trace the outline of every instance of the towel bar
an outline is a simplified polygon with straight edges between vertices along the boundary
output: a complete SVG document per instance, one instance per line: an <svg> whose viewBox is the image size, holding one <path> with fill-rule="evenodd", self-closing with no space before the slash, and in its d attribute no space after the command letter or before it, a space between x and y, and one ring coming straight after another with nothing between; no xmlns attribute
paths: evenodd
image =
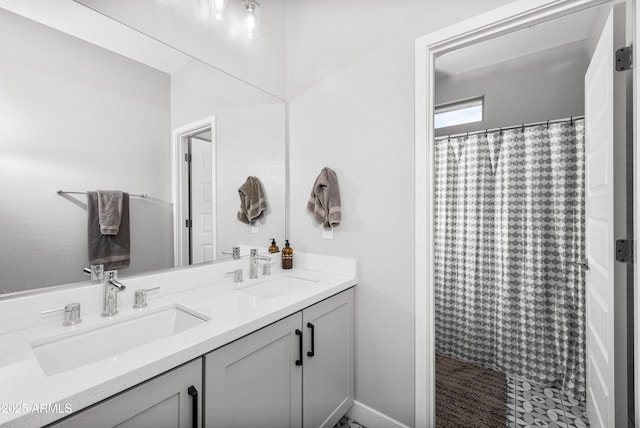
<svg viewBox="0 0 640 428"><path fill-rule="evenodd" d="M86 192L70 191L57 190L57 194L86 194ZM128 196L132 197L147 198L148 196L149 195L142 193L144 194L131 194Z"/></svg>

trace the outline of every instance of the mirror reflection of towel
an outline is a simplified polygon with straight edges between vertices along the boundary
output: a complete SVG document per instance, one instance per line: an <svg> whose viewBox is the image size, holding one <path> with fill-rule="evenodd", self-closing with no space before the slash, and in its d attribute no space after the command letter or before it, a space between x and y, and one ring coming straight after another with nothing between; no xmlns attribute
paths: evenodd
<svg viewBox="0 0 640 428"><path fill-rule="evenodd" d="M110 270L117 269L129 266L130 262L130 233L129 210L129 195L123 192L121 214L119 230L117 235L103 235L101 231L98 204L98 197L97 192L87 192L88 222L88 255L90 264L103 264L105 270Z"/></svg>
<svg viewBox="0 0 640 428"><path fill-rule="evenodd" d="M123 191L97 191L98 203L98 213L101 233L104 235L118 235L121 221L122 211Z"/></svg>
<svg viewBox="0 0 640 428"><path fill-rule="evenodd" d="M263 187L261 181L256 177L250 176L242 186L238 190L241 204L240 209L237 215L238 220L246 224L249 224L261 217L267 208L267 204Z"/></svg>
<svg viewBox="0 0 640 428"><path fill-rule="evenodd" d="M326 228L330 228L339 225L341 220L341 201L337 175L331 168L325 167L321 171L314 184L307 206L307 210L312 213L315 220Z"/></svg>

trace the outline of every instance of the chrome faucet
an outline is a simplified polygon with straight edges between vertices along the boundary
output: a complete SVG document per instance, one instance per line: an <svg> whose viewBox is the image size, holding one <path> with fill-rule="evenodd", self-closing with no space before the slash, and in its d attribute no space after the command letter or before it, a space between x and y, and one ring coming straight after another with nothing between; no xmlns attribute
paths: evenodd
<svg viewBox="0 0 640 428"><path fill-rule="evenodd" d="M243 282L243 270L241 269L235 269L234 271L225 273L225 276L229 275L233 275L234 279L233 282L235 283L239 283Z"/></svg>
<svg viewBox="0 0 640 428"><path fill-rule="evenodd" d="M117 270L104 272L103 295L103 307L102 316L107 317L112 316L118 313L117 302L117 293L125 290L125 286L117 281Z"/></svg>
<svg viewBox="0 0 640 428"><path fill-rule="evenodd" d="M258 250L256 249L251 249L250 252L249 278L252 279L258 278L258 260L271 261L271 257L266 256L262 256L257 254Z"/></svg>
<svg viewBox="0 0 640 428"><path fill-rule="evenodd" d="M234 246L233 248L232 246L232 251L228 251L228 250L221 251L222 254L231 254L233 258L233 260L238 260L241 258L240 253L240 247L238 246Z"/></svg>

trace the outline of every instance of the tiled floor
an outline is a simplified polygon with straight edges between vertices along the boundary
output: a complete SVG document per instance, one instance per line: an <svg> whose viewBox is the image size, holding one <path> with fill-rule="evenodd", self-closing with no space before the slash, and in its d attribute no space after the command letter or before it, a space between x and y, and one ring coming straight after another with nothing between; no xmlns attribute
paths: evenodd
<svg viewBox="0 0 640 428"><path fill-rule="evenodd" d="M545 388L537 386L526 381L516 379L508 376L507 381L508 386L507 403L507 428L536 427L567 428L579 427L583 428L589 426L587 419L585 404L568 397L559 390L554 388Z"/></svg>
<svg viewBox="0 0 640 428"><path fill-rule="evenodd" d="M540 387L534 384L507 376L507 428L547 427L552 428L584 428L589 426L587 419L585 405L567 396L557 389ZM366 428L345 416L333 428Z"/></svg>
<svg viewBox="0 0 640 428"><path fill-rule="evenodd" d="M343 416L340 420L334 427L335 428L365 428L365 427L350 419L346 416Z"/></svg>

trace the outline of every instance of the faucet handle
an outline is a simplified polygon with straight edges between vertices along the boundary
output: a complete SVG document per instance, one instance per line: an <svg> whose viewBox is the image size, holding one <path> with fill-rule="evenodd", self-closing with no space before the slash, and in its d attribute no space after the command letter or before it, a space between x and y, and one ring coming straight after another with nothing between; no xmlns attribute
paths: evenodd
<svg viewBox="0 0 640 428"><path fill-rule="evenodd" d="M263 276L266 276L271 275L271 266L276 263L272 262L265 262L263 265Z"/></svg>
<svg viewBox="0 0 640 428"><path fill-rule="evenodd" d="M234 271L225 273L225 276L232 275L233 275L234 279L234 283L239 283L243 282L243 270L241 269L235 269Z"/></svg>
<svg viewBox="0 0 640 428"><path fill-rule="evenodd" d="M80 310L81 306L80 303L69 303L62 308L58 308L44 311L41 312L42 315L62 311L64 311L64 319L63 326L71 326L82 322Z"/></svg>
<svg viewBox="0 0 640 428"><path fill-rule="evenodd" d="M155 291L159 289L160 289L159 285L158 287L155 287L147 289L138 289L135 291L134 298L134 303L133 308L143 308L147 306L147 292Z"/></svg>

